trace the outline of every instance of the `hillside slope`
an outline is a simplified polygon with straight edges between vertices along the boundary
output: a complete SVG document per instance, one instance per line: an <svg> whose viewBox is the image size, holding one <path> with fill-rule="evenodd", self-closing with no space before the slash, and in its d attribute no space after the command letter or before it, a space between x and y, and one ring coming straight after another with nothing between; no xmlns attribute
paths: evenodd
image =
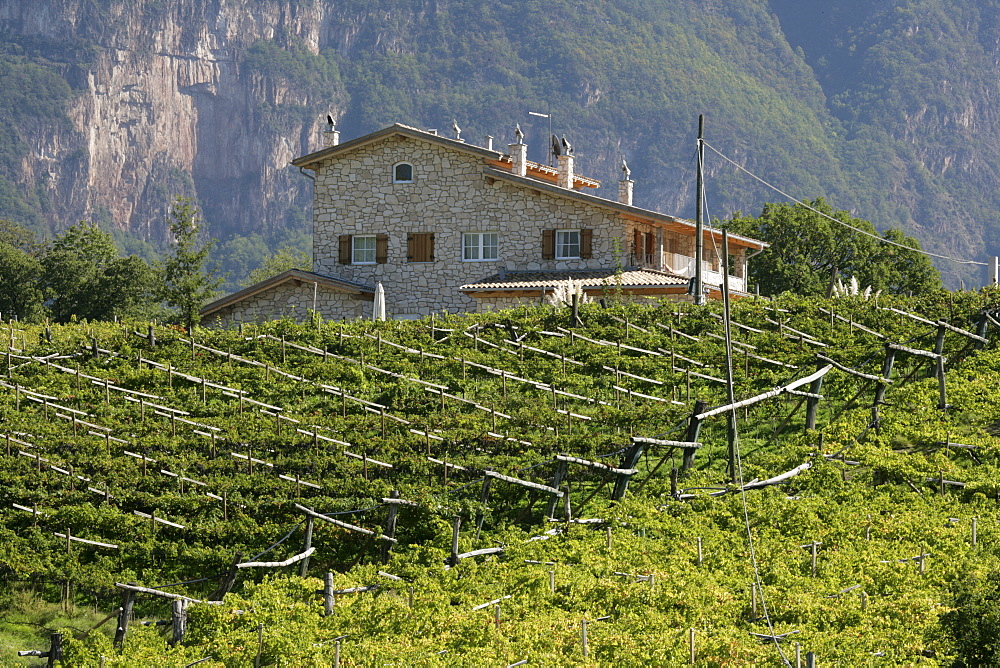
<svg viewBox="0 0 1000 668"><path fill-rule="evenodd" d="M694 142L698 113L707 114L709 139L718 149L788 191L807 198L821 196L882 226L903 225L934 249L981 258L997 246L991 184L993 135L1000 132L990 104L995 17L968 7L945 13L939 2L925 0L906 12L837 2L832 21L778 0L689 0L673 3L445 0L424 2L293 0L203 0L153 1L0 0L0 73L12 94L0 96L0 108L12 112L0 132L0 214L51 230L87 216L137 239L160 241L164 238L163 212L173 192L198 196L215 237L261 235L256 254L308 228L309 183L288 166L289 158L317 148L321 119L333 112L346 139L394 122L445 129L456 118L471 142L493 134L501 144L509 142L515 121L526 128L533 158L544 160L548 123L527 113L552 111L555 131L576 144L580 170L611 183L622 155L633 169L638 205L691 216L693 208ZM709 215L722 218L735 211L753 212L778 196L710 154ZM913 107L936 90L932 105ZM42 115L20 113L31 106L46 110Z"/></svg>

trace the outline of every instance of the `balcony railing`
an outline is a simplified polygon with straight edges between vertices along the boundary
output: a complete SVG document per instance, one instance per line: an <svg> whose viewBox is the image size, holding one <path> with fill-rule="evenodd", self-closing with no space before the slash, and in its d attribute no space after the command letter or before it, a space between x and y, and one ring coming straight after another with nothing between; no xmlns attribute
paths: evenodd
<svg viewBox="0 0 1000 668"><path fill-rule="evenodd" d="M664 252L652 254L633 254L631 258L635 266L665 271L688 278L693 277L695 273L695 258L677 253ZM723 276L721 272L713 269L711 263L703 261L703 281L706 285L719 286L723 285ZM745 291L745 280L741 277L730 275L729 280L731 290Z"/></svg>

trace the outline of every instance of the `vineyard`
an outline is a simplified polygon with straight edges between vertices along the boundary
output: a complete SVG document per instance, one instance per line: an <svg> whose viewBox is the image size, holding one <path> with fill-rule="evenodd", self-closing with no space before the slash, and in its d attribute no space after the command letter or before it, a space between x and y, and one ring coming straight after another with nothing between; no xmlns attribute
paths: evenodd
<svg viewBox="0 0 1000 668"><path fill-rule="evenodd" d="M89 626L35 629L32 646L5 648L1 663L76 666L545 665L798 665L960 665L990 662L1000 627L984 602L1000 596L1000 455L993 434L1000 430L1000 325L994 318L1000 292L943 293L923 298L749 299L733 304L729 358L721 305L581 305L578 315L547 307L399 322L272 323L193 333L156 323L0 324L1 594L7 608L27 592L69 611L89 610Z"/></svg>

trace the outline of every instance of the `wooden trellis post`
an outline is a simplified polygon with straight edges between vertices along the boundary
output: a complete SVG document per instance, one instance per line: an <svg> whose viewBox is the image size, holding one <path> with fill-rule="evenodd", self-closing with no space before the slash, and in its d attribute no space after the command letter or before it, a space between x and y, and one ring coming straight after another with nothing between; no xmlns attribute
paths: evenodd
<svg viewBox="0 0 1000 668"><path fill-rule="evenodd" d="M644 450L644 444L640 441L633 440L632 444L621 457L619 469L633 470ZM611 500L618 500L622 499L627 490L631 475L618 475L611 496Z"/></svg>
<svg viewBox="0 0 1000 668"><path fill-rule="evenodd" d="M493 478L487 474L484 479L480 497L480 507L477 512L476 521L476 530L475 539L478 540L485 517L485 510ZM459 521L461 519L455 518Z"/></svg>
<svg viewBox="0 0 1000 668"><path fill-rule="evenodd" d="M312 541L314 526L314 518L307 515L303 548L303 552L307 552L312 546ZM309 557L307 556L300 562L300 577L306 577L308 570Z"/></svg>
<svg viewBox="0 0 1000 668"><path fill-rule="evenodd" d="M458 555L459 543L459 538L461 523L461 517L456 515L453 519L453 532L451 550L451 554L449 560L449 564L454 567L458 565L459 559Z"/></svg>
<svg viewBox="0 0 1000 668"><path fill-rule="evenodd" d="M134 590L124 589L122 593L121 604L119 610L118 623L116 629L114 640L114 645L120 647L123 643L127 633L128 624L131 616L134 605L136 593ZM130 585L135 586L135 583L129 583Z"/></svg>
<svg viewBox="0 0 1000 668"><path fill-rule="evenodd" d="M172 621L172 635L170 643L172 647L181 643L186 632L187 616L187 601L183 599L173 600Z"/></svg>
<svg viewBox="0 0 1000 668"><path fill-rule="evenodd" d="M234 558L230 567L216 591L209 597L208 601L222 601L227 593L231 590L234 585L239 572L238 565L242 560L243 552L236 552Z"/></svg>
<svg viewBox="0 0 1000 668"><path fill-rule="evenodd" d="M395 537L398 509L398 504L390 503L387 510L387 519L385 531L385 535L391 538ZM389 559L389 554L392 543L386 540L382 546L382 553L381 558L383 564L388 563ZM392 490L390 494L390 499L397 499L401 496L398 490Z"/></svg>
<svg viewBox="0 0 1000 668"><path fill-rule="evenodd" d="M695 403L685 436L685 441L690 442L697 442L700 433L701 421L698 416L703 413L708 404L705 400L697 399ZM696 448L682 448L683 455L682 466L682 471L686 471L693 467Z"/></svg>
<svg viewBox="0 0 1000 668"><path fill-rule="evenodd" d="M819 396L812 396L807 398L806 417L806 430L812 430L816 429L816 425L819 400ZM824 376L819 376L813 380L810 386L809 393L813 395L819 395L821 391ZM821 361L817 361L817 370L819 370L824 366Z"/></svg>
<svg viewBox="0 0 1000 668"><path fill-rule="evenodd" d="M875 396L872 407L872 421L878 430L879 408L884 402L887 385L892 373L896 350L888 344L885 346L886 354L882 369L882 377L877 384Z"/></svg>
<svg viewBox="0 0 1000 668"><path fill-rule="evenodd" d="M564 460L560 460L551 484L552 488L559 489L563 479L567 473L568 462ZM552 494L549 500L546 511L545 516L551 518L555 517L556 508L559 496Z"/></svg>

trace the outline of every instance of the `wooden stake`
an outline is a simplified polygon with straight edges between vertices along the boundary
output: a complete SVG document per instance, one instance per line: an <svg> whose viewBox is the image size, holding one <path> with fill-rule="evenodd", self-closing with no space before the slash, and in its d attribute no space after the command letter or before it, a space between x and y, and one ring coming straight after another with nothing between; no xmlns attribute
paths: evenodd
<svg viewBox="0 0 1000 668"><path fill-rule="evenodd" d="M333 610L335 606L335 597L333 584L334 580L334 574L331 572L327 572L324 577L324 616L330 616L333 614Z"/></svg>
<svg viewBox="0 0 1000 668"><path fill-rule="evenodd" d="M314 520L311 516L306 518L306 523L303 548L303 552L307 552L312 546L312 539L314 527ZM306 577L308 570L309 556L306 556L300 563L300 577Z"/></svg>
<svg viewBox="0 0 1000 668"><path fill-rule="evenodd" d="M459 536L461 524L461 517L456 515L453 519L453 532L450 558L449 562L452 567L457 566L458 562ZM491 478L487 477L487 481L491 480Z"/></svg>

